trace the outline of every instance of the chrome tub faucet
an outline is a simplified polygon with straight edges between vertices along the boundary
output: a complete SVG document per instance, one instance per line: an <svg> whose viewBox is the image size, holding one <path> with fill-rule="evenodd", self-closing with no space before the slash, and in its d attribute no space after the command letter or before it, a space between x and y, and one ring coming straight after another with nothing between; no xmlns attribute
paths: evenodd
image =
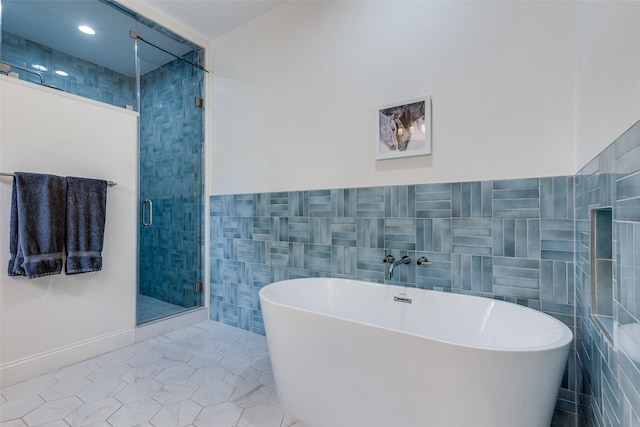
<svg viewBox="0 0 640 427"><path fill-rule="evenodd" d="M394 256L390 254L383 259L384 264L385 263L389 263L390 264L388 272L388 279L392 280L393 276L393 273L394 269L397 265L404 264L410 264L412 259L408 256L404 256L399 260L396 261Z"/></svg>

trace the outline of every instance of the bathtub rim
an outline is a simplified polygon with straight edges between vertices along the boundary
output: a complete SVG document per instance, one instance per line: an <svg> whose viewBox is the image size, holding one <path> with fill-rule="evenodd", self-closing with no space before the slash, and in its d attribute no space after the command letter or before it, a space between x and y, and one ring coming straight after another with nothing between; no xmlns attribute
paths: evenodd
<svg viewBox="0 0 640 427"><path fill-rule="evenodd" d="M267 284L259 290L259 297L262 308L264 302L280 307L307 313L332 319L337 319L351 323L365 326L383 329L391 332L409 335L417 338L431 340L447 345L462 347L482 351L507 352L538 352L568 349L574 339L573 331L563 322L549 314L533 308L502 300L480 296L410 287L352 279L346 279L337 277L305 278L286 279ZM500 304L504 303L516 306L520 310L529 310L537 316L542 316L558 325L562 333L560 337L553 341L544 345L524 347L494 347L460 342L422 335L409 331L352 319L343 316L328 314L275 301L265 296L269 287L284 283L309 280L317 281L336 280L347 282L354 282L370 286L384 286L396 288L400 291L408 289L415 289L420 291L442 293L475 300L479 299L491 301Z"/></svg>

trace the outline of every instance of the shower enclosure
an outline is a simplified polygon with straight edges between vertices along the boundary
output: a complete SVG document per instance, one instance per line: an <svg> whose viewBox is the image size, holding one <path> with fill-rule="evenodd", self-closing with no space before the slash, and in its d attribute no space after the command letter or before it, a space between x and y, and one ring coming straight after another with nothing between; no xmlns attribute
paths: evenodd
<svg viewBox="0 0 640 427"><path fill-rule="evenodd" d="M111 0L60 0L52 1L30 0L0 0L0 73L119 107L139 111L139 189L138 236L131 236L131 245L138 244L138 291L137 324L146 323L205 305L202 290L203 273L204 191L204 137L203 92L206 72L203 68L204 52L202 48ZM93 25L95 34L80 33L78 23Z"/></svg>
<svg viewBox="0 0 640 427"><path fill-rule="evenodd" d="M140 125L140 167L139 172L140 206L138 293L138 325L203 305L202 267L204 193L203 172L203 93L204 71L200 68L203 60L203 51L193 50L158 67L153 64L153 55L159 53L157 48L138 38L135 41L139 70L150 69L146 74L138 73Z"/></svg>

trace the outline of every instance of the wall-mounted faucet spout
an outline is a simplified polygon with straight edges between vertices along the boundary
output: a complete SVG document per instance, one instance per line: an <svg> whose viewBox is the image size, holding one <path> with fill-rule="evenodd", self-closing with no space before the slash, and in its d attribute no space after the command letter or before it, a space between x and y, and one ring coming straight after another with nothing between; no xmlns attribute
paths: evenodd
<svg viewBox="0 0 640 427"><path fill-rule="evenodd" d="M393 271L396 266L402 264L407 264L411 263L411 258L408 256L403 256L400 260L396 261L395 262L395 257L392 256L394 255L387 255L383 260L384 263L388 263L390 264L388 272L388 278L391 280L393 276Z"/></svg>

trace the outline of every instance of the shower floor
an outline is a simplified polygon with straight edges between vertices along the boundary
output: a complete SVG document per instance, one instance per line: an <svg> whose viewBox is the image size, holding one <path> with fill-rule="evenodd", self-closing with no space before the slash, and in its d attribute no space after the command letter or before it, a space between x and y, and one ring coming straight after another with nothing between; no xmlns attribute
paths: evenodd
<svg viewBox="0 0 640 427"><path fill-rule="evenodd" d="M183 312L191 309L195 307L186 308L178 305L173 304L151 297L143 295L137 295L137 323L140 324L146 323Z"/></svg>

